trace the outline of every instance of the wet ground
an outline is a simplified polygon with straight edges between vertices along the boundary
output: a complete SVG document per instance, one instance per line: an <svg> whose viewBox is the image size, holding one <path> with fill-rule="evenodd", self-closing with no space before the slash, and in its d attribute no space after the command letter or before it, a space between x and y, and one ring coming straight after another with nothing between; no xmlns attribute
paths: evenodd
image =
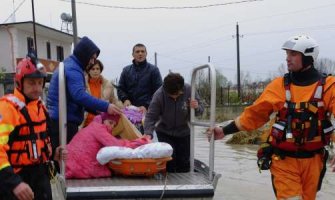
<svg viewBox="0 0 335 200"><path fill-rule="evenodd" d="M267 170L260 173L256 164L256 157L257 145L229 145L225 143L229 138L229 135L222 140L215 142L215 171L223 176L219 180L215 193L214 200L247 200L251 199L264 200L275 199L275 197L272 189L270 172ZM321 191L317 195L317 200L331 200L335 199L335 172L330 172L329 166L326 175L324 179ZM209 144L203 133L202 128L197 128L196 131L195 146L196 144L195 153L195 157L206 163L208 163Z"/></svg>

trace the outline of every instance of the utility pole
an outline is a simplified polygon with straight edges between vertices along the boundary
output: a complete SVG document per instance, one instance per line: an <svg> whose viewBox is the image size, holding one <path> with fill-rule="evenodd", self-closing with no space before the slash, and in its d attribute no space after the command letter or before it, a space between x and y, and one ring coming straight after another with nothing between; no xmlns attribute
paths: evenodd
<svg viewBox="0 0 335 200"><path fill-rule="evenodd" d="M239 32L239 26L237 22L236 27L236 37L237 53L237 81L238 97L240 100L241 96L241 91L240 74L240 57L239 40L240 37Z"/></svg>
<svg viewBox="0 0 335 200"><path fill-rule="evenodd" d="M229 96L230 92L230 83L228 83L228 88L227 97L227 101L228 107L230 104L230 94Z"/></svg>
<svg viewBox="0 0 335 200"><path fill-rule="evenodd" d="M37 48L36 33L36 28L35 19L34 4L34 0L31 0L32 6L32 13L33 23L33 27L34 43L34 48L36 55L37 59L38 57Z"/></svg>
<svg viewBox="0 0 335 200"><path fill-rule="evenodd" d="M211 76L210 71L208 71L208 75L209 79L208 79L210 84L211 81L211 78L210 74ZM209 55L208 57L208 63L212 62L211 61L211 57Z"/></svg>
<svg viewBox="0 0 335 200"><path fill-rule="evenodd" d="M157 67L157 52L154 53L155 66Z"/></svg>
<svg viewBox="0 0 335 200"><path fill-rule="evenodd" d="M208 57L208 63L212 62L211 61L211 57L209 55ZM211 78L210 75L210 71L208 71L209 82L209 84L211 79L209 78Z"/></svg>
<svg viewBox="0 0 335 200"><path fill-rule="evenodd" d="M209 87L210 89L211 78L211 74L209 69L208 71L208 92L207 96L210 97L211 96L210 93L211 93ZM208 63L212 62L211 61L211 57L209 55L208 57Z"/></svg>
<svg viewBox="0 0 335 200"><path fill-rule="evenodd" d="M72 23L73 28L72 26L73 30L73 40L74 46L73 44L74 48L78 42L77 24L76 13L76 5L75 0L71 0L72 13L73 25Z"/></svg>
<svg viewBox="0 0 335 200"><path fill-rule="evenodd" d="M16 21L15 8L15 1L13 0L13 8L12 21L14 24Z"/></svg>

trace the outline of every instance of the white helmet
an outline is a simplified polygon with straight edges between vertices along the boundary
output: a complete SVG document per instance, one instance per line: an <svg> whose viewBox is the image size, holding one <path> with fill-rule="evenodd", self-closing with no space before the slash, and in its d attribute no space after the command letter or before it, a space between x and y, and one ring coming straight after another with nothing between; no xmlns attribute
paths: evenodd
<svg viewBox="0 0 335 200"><path fill-rule="evenodd" d="M312 38L308 36L304 35L298 35L300 36L295 36L290 38L283 44L282 49L287 50L291 50L300 52L305 56L312 56L314 62L315 62L319 53L319 46L316 41Z"/></svg>

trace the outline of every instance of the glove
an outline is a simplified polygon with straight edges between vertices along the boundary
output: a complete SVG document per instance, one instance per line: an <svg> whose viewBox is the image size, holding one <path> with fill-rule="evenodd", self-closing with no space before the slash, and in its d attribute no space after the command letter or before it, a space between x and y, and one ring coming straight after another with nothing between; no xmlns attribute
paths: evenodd
<svg viewBox="0 0 335 200"><path fill-rule="evenodd" d="M258 148L257 157L258 157L257 164L259 168L260 174L261 172L261 170L266 170L270 169L271 163L271 158L273 153L273 149L271 145L267 143L263 143L259 149Z"/></svg>
<svg viewBox="0 0 335 200"><path fill-rule="evenodd" d="M259 168L259 170L266 170L270 169L271 161L272 160L266 157L262 157L257 160L257 164Z"/></svg>

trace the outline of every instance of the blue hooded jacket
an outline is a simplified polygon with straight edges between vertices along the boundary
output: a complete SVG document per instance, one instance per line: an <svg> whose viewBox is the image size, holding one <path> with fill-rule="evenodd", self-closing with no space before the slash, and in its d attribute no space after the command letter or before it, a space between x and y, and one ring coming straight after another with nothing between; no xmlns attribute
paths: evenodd
<svg viewBox="0 0 335 200"><path fill-rule="evenodd" d="M102 100L96 98L90 95L86 91L84 72L85 68L89 63L90 58L96 53L98 57L100 52L99 48L87 37L83 37L74 49L73 54L64 60L64 65L66 81L67 114L67 120L70 122L78 124L78 125L82 123L84 115L84 109L94 111L107 112L108 107L109 103ZM58 68L54 73L51 79L50 84L47 100L47 105L49 112L51 120L59 120L59 111L58 107L59 103L58 97L59 95L58 91L59 87L58 81L59 73Z"/></svg>

